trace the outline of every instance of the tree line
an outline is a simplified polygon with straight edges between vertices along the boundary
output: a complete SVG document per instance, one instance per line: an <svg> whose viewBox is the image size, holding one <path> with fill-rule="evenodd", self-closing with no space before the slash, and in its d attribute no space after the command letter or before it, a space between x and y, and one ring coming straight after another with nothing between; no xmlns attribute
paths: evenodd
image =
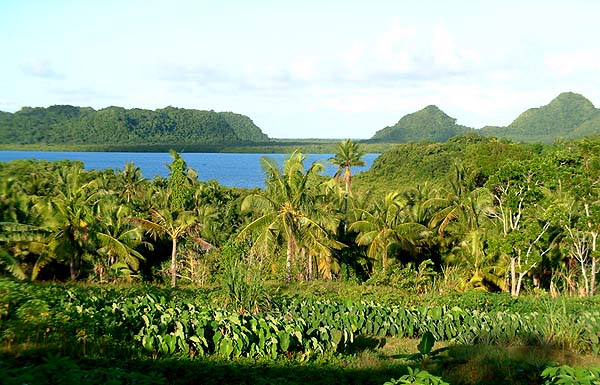
<svg viewBox="0 0 600 385"><path fill-rule="evenodd" d="M142 109L127 109L119 107L108 107L97 111L89 107L78 107L66 105L57 105L46 108L38 107L25 107L14 113L0 112L0 144L17 144L72 145L113 145L118 147L163 145L168 142L171 146L216 145L268 142L269 138L246 116L229 112L220 112L168 107L154 111Z"/></svg>
<svg viewBox="0 0 600 385"><path fill-rule="evenodd" d="M438 171L444 175L400 188L375 167L353 187L352 168L362 164L363 151L359 144L348 140L339 143L330 161L340 169L333 178L323 176L321 163L306 164L304 155L295 151L280 165L267 157L262 159L266 188L249 190L224 187L213 181L200 183L197 171L186 166L184 158L173 151L169 178L143 179L139 168L129 162L122 170L85 171L81 163L22 160L0 164L0 262L4 273L22 279L89 280L99 282L142 280L203 285L211 282L232 249L241 250L235 256L264 278L290 282L296 280L350 280L380 284L417 287L423 279L442 278L459 291L477 288L520 295L524 290L587 296L596 293L600 254L597 245L600 222L600 139L592 138L540 147L517 145L486 138L467 136L454 139L452 145L487 158L480 164L457 157ZM406 163L395 163L398 170L412 166ZM423 159L421 170L430 167Z"/></svg>

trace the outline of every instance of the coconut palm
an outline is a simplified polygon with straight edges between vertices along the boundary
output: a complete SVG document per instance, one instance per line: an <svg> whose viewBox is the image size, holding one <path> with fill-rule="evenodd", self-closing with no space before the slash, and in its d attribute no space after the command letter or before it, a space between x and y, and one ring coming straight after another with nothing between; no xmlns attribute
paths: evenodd
<svg viewBox="0 0 600 385"><path fill-rule="evenodd" d="M98 243L97 253L103 258L99 265L100 282L103 282L103 274L106 268L113 269L117 269L130 273L139 270L139 262L145 259L135 248L144 244L148 247L152 246L143 241L143 231L136 227L133 227L126 219L130 214L129 210L125 206L119 205L111 201L106 201L99 205L97 210L96 217L98 225L96 236Z"/></svg>
<svg viewBox="0 0 600 385"><path fill-rule="evenodd" d="M143 229L156 239L161 236L166 235L171 239L172 244L170 273L171 275L171 286L176 286L177 276L177 241L191 233L201 225L197 216L192 211L173 211L167 208L161 209L150 209L151 219L147 219L130 217L126 219Z"/></svg>
<svg viewBox="0 0 600 385"><path fill-rule="evenodd" d="M127 162L125 165L124 170L116 174L119 185L120 191L120 196L125 202L130 203L137 194L138 194L142 184L146 181L142 175L141 169L131 162Z"/></svg>
<svg viewBox="0 0 600 385"><path fill-rule="evenodd" d="M240 231L239 237L244 237L255 231L258 235L252 248L266 250L283 243L286 243L286 282L290 282L292 261L297 259L301 250L305 248L307 252L318 250L319 255L327 254L336 243L329 238L327 230L322 221L325 217L317 215L319 204L316 199L318 192L317 185L319 174L324 167L319 163L313 163L305 172L304 165L305 156L295 151L284 162L282 171L274 161L267 158L261 158L262 165L265 171L267 189L248 195L242 203L242 211L254 210L258 213L258 217Z"/></svg>
<svg viewBox="0 0 600 385"><path fill-rule="evenodd" d="M486 218L485 214L492 205L492 199L488 190L483 188L471 188L467 181L466 171L462 165L454 164L453 169L453 173L449 180L450 188L441 190L441 196L430 199L427 203L429 207L438 208L437 212L432 216L430 224L433 227L437 227L440 234L444 233L447 227L452 223L459 222L467 232L475 230L481 227Z"/></svg>
<svg viewBox="0 0 600 385"><path fill-rule="evenodd" d="M382 271L387 268L389 256L395 253L402 252L413 255L419 254L421 247L425 245L429 230L421 224L410 221L408 216L404 211L405 203L400 193L396 192L391 192L384 197L383 201L377 202L372 210L361 210L362 216L350 225L350 230L358 232L356 240L358 245L368 246L367 251L368 257L381 263Z"/></svg>
<svg viewBox="0 0 600 385"><path fill-rule="evenodd" d="M344 197L345 195L344 212L347 212L348 208L348 197L351 192L352 175L351 168L354 166L364 166L365 162L362 158L366 153L359 148L359 144L348 139L347 139L336 145L336 151L333 157L329 159L329 162L339 167L334 176L338 181L342 176L345 184L345 190Z"/></svg>
<svg viewBox="0 0 600 385"><path fill-rule="evenodd" d="M368 257L375 261L380 260L382 268L385 272L390 247L395 243L395 227L400 224L399 219L399 213L402 204L400 193L393 192L386 195L382 202L377 202L373 211L361 210L362 214L360 219L351 224L350 230L359 232L356 239L357 244L368 246L367 253Z"/></svg>
<svg viewBox="0 0 600 385"><path fill-rule="evenodd" d="M47 250L38 259L33 268L32 279L36 277L41 269L53 260L64 261L69 260L70 279L74 280L78 277L81 261L92 252L93 243L91 241L91 237L93 218L93 209L102 195L96 188L96 181L86 182L82 179L84 172L82 164L78 163L62 166L59 170L57 177L58 182L56 195L39 201L37 206L45 217L45 226L51 234Z"/></svg>

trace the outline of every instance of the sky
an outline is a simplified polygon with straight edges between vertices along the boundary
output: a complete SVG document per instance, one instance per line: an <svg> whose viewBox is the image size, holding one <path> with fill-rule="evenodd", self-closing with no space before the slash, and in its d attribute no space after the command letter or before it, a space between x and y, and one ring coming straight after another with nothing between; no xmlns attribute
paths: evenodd
<svg viewBox="0 0 600 385"><path fill-rule="evenodd" d="M477 128L487 125L507 125L526 109L547 104L561 92L578 92L600 107L600 1L594 0L505 0L501 1L473 0L369 0L271 0L234 1L224 0L97 0L0 0L0 111L14 112L25 106L36 107L65 104L101 109L110 106L153 109L169 106L240 113L248 116L271 138L369 138L380 129L394 124L402 117L434 103L460 124Z"/></svg>

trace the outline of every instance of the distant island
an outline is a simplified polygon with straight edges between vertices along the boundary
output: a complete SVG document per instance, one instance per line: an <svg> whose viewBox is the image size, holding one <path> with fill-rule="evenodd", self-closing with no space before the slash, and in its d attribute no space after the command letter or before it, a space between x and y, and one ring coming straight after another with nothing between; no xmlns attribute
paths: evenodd
<svg viewBox="0 0 600 385"><path fill-rule="evenodd" d="M67 105L56 105L48 107L25 107L14 113L0 111L0 149L55 149L86 151L165 151L172 148L178 151L197 152L288 152L293 146L309 152L331 152L338 139L271 139L247 116L231 112L220 112L170 107L154 110L110 107L98 110L88 107L78 107ZM473 133L521 142L551 143L557 140L575 139L600 133L600 110L581 94L566 92L559 95L547 105L529 109L521 114L507 127L487 126L477 129L456 124L456 119L449 116L436 106L431 105L401 118L396 124L377 131L372 138L361 140L369 151L379 152L395 143L445 142L453 137Z"/></svg>

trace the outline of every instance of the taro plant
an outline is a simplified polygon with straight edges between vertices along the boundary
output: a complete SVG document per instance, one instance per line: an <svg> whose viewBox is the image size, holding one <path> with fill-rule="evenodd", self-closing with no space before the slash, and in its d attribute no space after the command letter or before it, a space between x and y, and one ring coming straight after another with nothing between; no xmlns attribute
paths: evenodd
<svg viewBox="0 0 600 385"><path fill-rule="evenodd" d="M422 385L450 385L446 382L440 377L433 375L426 371L415 368L408 367L408 374L404 375L397 379L392 379L389 381L384 383L383 385L397 385L401 384Z"/></svg>
<svg viewBox="0 0 600 385"><path fill-rule="evenodd" d="M567 365L560 366L551 366L546 368L541 375L545 380L544 385L562 384L567 385L596 385L600 384L600 369L594 369L574 368Z"/></svg>

